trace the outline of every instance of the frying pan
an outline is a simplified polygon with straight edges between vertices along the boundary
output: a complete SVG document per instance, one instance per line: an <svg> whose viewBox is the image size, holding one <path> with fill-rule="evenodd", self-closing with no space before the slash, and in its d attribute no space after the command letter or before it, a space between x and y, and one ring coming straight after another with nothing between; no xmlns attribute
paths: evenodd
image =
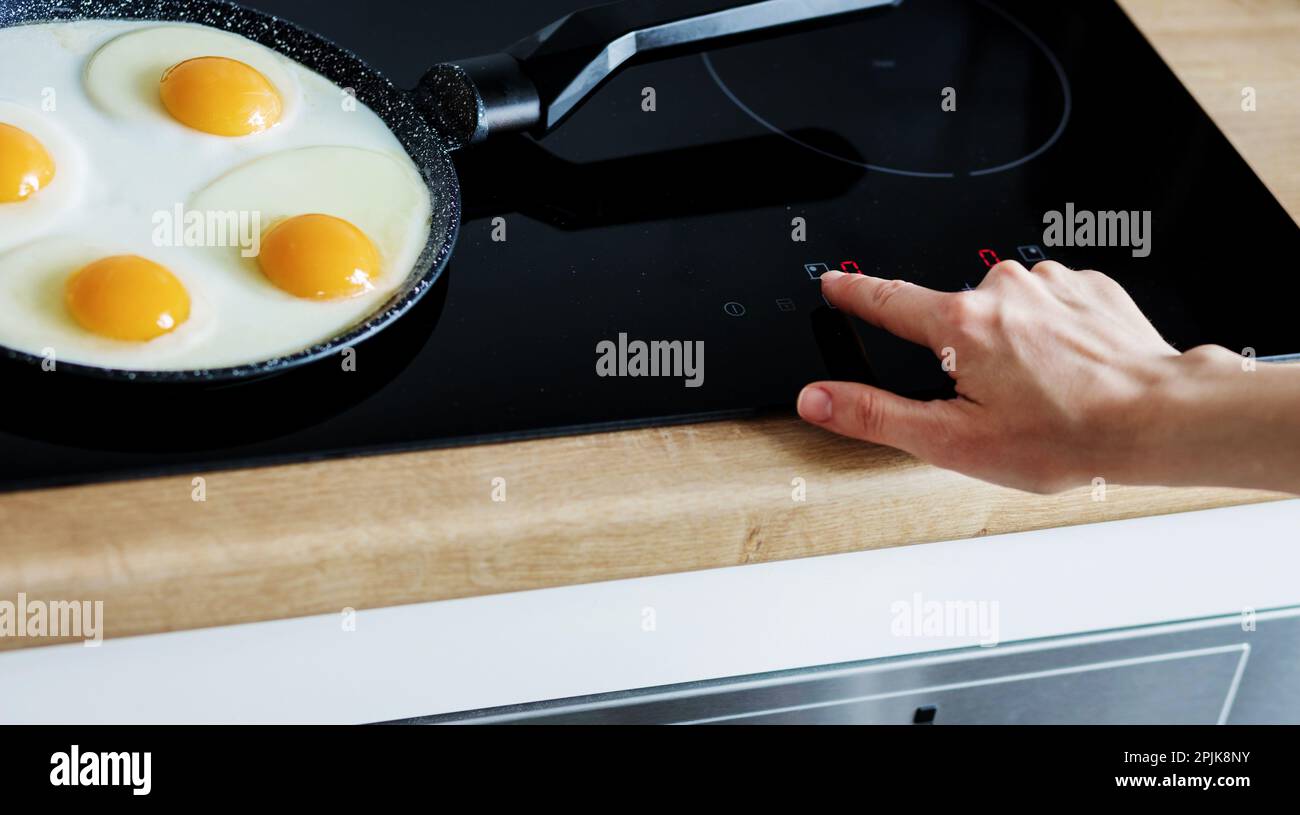
<svg viewBox="0 0 1300 815"><path fill-rule="evenodd" d="M259 378L333 355L378 333L406 314L438 279L452 254L461 220L461 188L449 153L506 134L545 135L569 117L595 90L625 65L669 57L840 20L845 15L898 4L902 0L765 0L742 2L715 0L630 0L593 7L568 15L500 53L434 66L413 90L400 90L355 54L288 21L222 0L0 0L0 27L81 19L122 19L195 23L235 33L283 54L341 86L355 89L356 97L384 120L420 171L434 203L429 239L418 260L394 295L365 320L333 338L294 353L234 367L197 370L138 371L59 362L57 370L118 380L164 382L206 382ZM41 357L0 346L9 358L39 365Z"/></svg>

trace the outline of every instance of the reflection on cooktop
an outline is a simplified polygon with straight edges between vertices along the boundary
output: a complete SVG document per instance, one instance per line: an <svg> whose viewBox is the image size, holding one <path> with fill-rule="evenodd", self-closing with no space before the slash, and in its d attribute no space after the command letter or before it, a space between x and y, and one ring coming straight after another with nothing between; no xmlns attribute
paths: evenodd
<svg viewBox="0 0 1300 815"><path fill-rule="evenodd" d="M582 163L561 159L527 137L505 138L466 152L458 163L461 174L472 181L462 193L466 220L515 212L566 230L695 216L833 199L847 193L861 174L814 158L773 164L767 161L786 134L766 134L742 139ZM856 155L852 145L834 133L797 130L793 137L830 145L845 155ZM648 195L647 180L667 195Z"/></svg>

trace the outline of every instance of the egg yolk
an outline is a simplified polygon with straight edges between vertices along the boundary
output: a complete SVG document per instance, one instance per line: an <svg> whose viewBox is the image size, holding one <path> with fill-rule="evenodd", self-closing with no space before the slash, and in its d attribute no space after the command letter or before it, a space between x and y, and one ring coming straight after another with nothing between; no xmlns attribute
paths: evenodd
<svg viewBox="0 0 1300 815"><path fill-rule="evenodd" d="M373 289L372 281L380 272L380 255L373 243L361 230L346 220L323 214L309 214L289 218L275 225L263 236L258 261L263 273L277 287L298 297L314 299L334 299L354 296Z"/></svg>
<svg viewBox="0 0 1300 815"><path fill-rule="evenodd" d="M65 292L68 308L77 321L89 331L108 338L133 341L146 341L170 332L189 318L190 299L182 283L165 267L137 255L121 255L100 259L84 267L67 280Z"/></svg>
<svg viewBox="0 0 1300 815"><path fill-rule="evenodd" d="M191 128L207 133L224 136L244 136L264 131L278 123L282 110L282 101L274 86L259 72L245 63L223 57L205 56L187 60L173 66L164 73L160 85L162 103L173 118Z"/></svg>
<svg viewBox="0 0 1300 815"><path fill-rule="evenodd" d="M0 203L10 203L23 201L48 185L54 177L55 165L49 154L38 140L25 131L11 125L0 123Z"/></svg>

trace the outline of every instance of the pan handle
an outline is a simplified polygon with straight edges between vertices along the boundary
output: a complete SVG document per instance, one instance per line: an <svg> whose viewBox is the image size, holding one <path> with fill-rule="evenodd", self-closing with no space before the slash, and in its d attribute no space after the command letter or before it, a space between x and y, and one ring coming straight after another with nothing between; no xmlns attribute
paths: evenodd
<svg viewBox="0 0 1300 815"><path fill-rule="evenodd" d="M500 53L437 65L426 74L416 92L436 128L453 148L477 143L497 133L525 131L541 137L565 120L593 91L625 65L707 50L719 46L784 33L794 27L822 24L848 14L899 5L903 0L766 0L743 2L716 0L624 0L571 13Z"/></svg>

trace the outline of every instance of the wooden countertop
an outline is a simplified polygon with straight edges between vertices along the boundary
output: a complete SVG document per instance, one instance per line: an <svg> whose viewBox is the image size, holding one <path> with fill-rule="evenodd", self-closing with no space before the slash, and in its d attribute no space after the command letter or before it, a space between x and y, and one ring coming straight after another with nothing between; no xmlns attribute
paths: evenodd
<svg viewBox="0 0 1300 815"><path fill-rule="evenodd" d="M190 476L0 495L0 599L103 600L107 636L123 636L787 559L1272 500L1269 494L1207 489L1109 488L1105 501L1096 501L1089 489L1046 498L1018 493L931 468L899 452L838 439L787 417L673 427L206 474L206 502L193 501ZM1124 6L1295 218L1300 212L1300 4L1292 0L1121 0ZM1241 111L1242 87L1257 89L1258 111ZM0 637L0 650L56 641ZM505 501L493 501L493 479L505 478ZM794 501L797 479L805 485L806 500Z"/></svg>

